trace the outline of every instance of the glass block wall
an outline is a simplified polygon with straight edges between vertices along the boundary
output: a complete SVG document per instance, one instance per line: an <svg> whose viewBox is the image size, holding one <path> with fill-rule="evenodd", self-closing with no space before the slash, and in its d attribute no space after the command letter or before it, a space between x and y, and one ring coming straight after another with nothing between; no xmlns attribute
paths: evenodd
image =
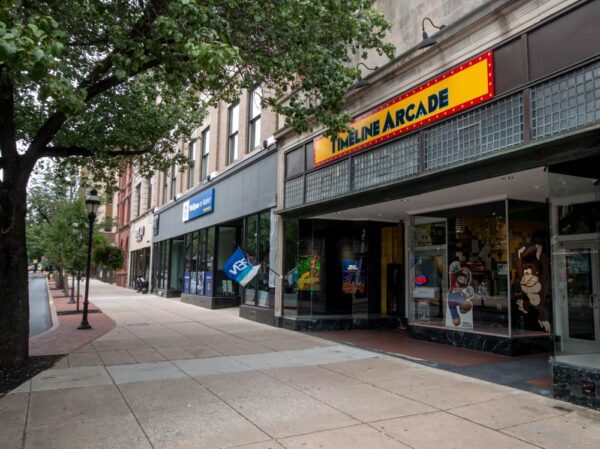
<svg viewBox="0 0 600 449"><path fill-rule="evenodd" d="M335 197L348 192L350 184L349 175L350 177L350 159L328 166L316 171L311 172L306 175L306 202L312 202Z"/></svg>
<svg viewBox="0 0 600 449"><path fill-rule="evenodd" d="M352 190L362 189L386 182L404 178L418 173L419 157L419 136L416 134L383 146L375 150L355 156L352 160L353 166L353 171Z"/></svg>
<svg viewBox="0 0 600 449"><path fill-rule="evenodd" d="M425 171L433 170L456 164L501 150L523 142L523 109L522 98L520 94L511 96L478 109L464 114L439 125L432 127L424 132L425 146Z"/></svg>
<svg viewBox="0 0 600 449"><path fill-rule="evenodd" d="M600 120L600 61L546 82L532 88L531 92L532 98L532 138L542 138L583 126Z"/></svg>
<svg viewBox="0 0 600 449"><path fill-rule="evenodd" d="M420 136L423 140L423 172L447 168L488 155L500 152L524 143L524 120L531 120L531 139L547 137L600 121L600 60L531 88L531 117L524 117L523 94L519 93L503 98L424 130L370 150L356 154L344 160L285 181L285 208L331 198L346 193L370 188L386 182L412 177L419 174Z"/></svg>
<svg viewBox="0 0 600 449"><path fill-rule="evenodd" d="M304 200L304 177L298 177L285 182L285 207L292 207L297 206L303 204Z"/></svg>

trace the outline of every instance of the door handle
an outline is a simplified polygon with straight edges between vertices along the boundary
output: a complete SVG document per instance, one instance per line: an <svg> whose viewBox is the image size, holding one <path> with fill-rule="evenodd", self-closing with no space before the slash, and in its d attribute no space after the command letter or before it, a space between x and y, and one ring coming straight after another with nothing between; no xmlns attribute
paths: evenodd
<svg viewBox="0 0 600 449"><path fill-rule="evenodd" d="M589 299L589 307L593 309L596 309L598 306L598 301L595 301L595 297L599 295L598 293L593 293L595 294L590 294Z"/></svg>

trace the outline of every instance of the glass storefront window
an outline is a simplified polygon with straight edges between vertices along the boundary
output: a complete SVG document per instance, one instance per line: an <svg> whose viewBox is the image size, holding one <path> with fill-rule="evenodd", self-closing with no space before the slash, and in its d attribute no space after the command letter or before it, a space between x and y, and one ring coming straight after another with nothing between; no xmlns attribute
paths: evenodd
<svg viewBox="0 0 600 449"><path fill-rule="evenodd" d="M252 265L256 265L259 261L257 250L258 222L258 215L251 215L244 220L244 244L243 248L248 258L248 260ZM244 303L248 305L256 305L257 278L256 277L249 282L244 290Z"/></svg>
<svg viewBox="0 0 600 449"><path fill-rule="evenodd" d="M198 244L197 254L198 260L198 267L199 271L207 271L206 256L206 251L207 245L206 241L207 235L207 229L203 229L197 232Z"/></svg>
<svg viewBox="0 0 600 449"><path fill-rule="evenodd" d="M284 220L284 268L283 291L283 301L284 315L289 316L294 316L297 314L298 302L297 288L298 272L296 261L298 256L298 220Z"/></svg>
<svg viewBox="0 0 600 449"><path fill-rule="evenodd" d="M144 248L139 250L131 252L131 272L130 287L135 287L135 279L139 276L143 278L147 281L149 280L148 275L149 275L150 255L150 248Z"/></svg>
<svg viewBox="0 0 600 449"><path fill-rule="evenodd" d="M160 254L159 249L159 244L155 243L153 246L152 261L153 259L152 268L152 276L153 280L152 285L152 291L154 291L158 286L158 280L159 258Z"/></svg>
<svg viewBox="0 0 600 449"><path fill-rule="evenodd" d="M184 270L182 290L183 293L191 293L191 282L192 284L191 275L191 267L192 251L191 253L192 241L191 234L186 234L184 237Z"/></svg>
<svg viewBox="0 0 600 449"><path fill-rule="evenodd" d="M364 314L368 312L368 302L367 279L366 273L368 272L368 244L367 225L357 225L353 229L352 252L347 255L342 255L342 292L350 296L352 303L352 314Z"/></svg>
<svg viewBox="0 0 600 449"><path fill-rule="evenodd" d="M296 262L297 278L296 282L298 302L297 315L323 315L327 313L325 296L327 277L325 271L324 261L327 224L310 220L300 220L298 230L299 235L298 246L298 254Z"/></svg>
<svg viewBox="0 0 600 449"><path fill-rule="evenodd" d="M258 261L262 263L261 268L256 278L257 284L257 305L261 307L269 307L269 295L270 291L269 286L269 269L268 269L270 262L269 258L270 254L270 231L271 233L270 211L259 213L258 224L258 233L257 237L258 255Z"/></svg>
<svg viewBox="0 0 600 449"><path fill-rule="evenodd" d="M298 294L298 315L320 315L325 314L326 310L322 290L322 269L323 239L314 237L311 240L303 239L299 240L297 266L297 280L296 282Z"/></svg>
<svg viewBox="0 0 600 449"><path fill-rule="evenodd" d="M160 241L161 249L160 269L159 280L159 288L163 289L167 288L167 284L169 269L170 241Z"/></svg>
<svg viewBox="0 0 600 449"><path fill-rule="evenodd" d="M244 219L244 231L243 248L248 258L250 263L254 265L261 264L260 270L252 281L250 281L244 289L244 303L248 305L254 305L262 307L269 307L269 300L272 296L273 292L269 287L269 260L271 223L270 218L270 211L266 211L255 215L250 215Z"/></svg>
<svg viewBox="0 0 600 449"><path fill-rule="evenodd" d="M213 296L213 275L212 271L215 251L214 245L215 241L215 227L210 227L169 240L159 242L154 245L154 265L153 270L154 288L179 290L184 293L189 294ZM142 258L141 266L143 271L144 262Z"/></svg>
<svg viewBox="0 0 600 449"><path fill-rule="evenodd" d="M568 204L557 206L558 222L558 233L561 235L576 235L594 233L600 233L600 201L592 201L576 204Z"/></svg>
<svg viewBox="0 0 600 449"><path fill-rule="evenodd" d="M453 329L505 335L509 333L508 263L507 252L506 201L432 213L427 216L417 216L412 218L412 266L410 278L411 292L411 323L436 326Z"/></svg>
<svg viewBox="0 0 600 449"><path fill-rule="evenodd" d="M565 170L568 174L560 174L561 168L548 175L550 198L552 230L552 267L553 321L555 340L555 357L556 361L581 368L596 370L600 369L600 189L596 179L591 177L573 176L574 173L590 173L589 168L593 164L585 161L575 162L572 170Z"/></svg>
<svg viewBox="0 0 600 449"><path fill-rule="evenodd" d="M205 252L204 265L205 263L205 270L203 271L209 272L213 272L214 268L215 232L215 227L211 227L206 229Z"/></svg>
<svg viewBox="0 0 600 449"><path fill-rule="evenodd" d="M238 228L234 226L218 226L217 253L217 268L214 274L214 284L215 296L227 297L238 296L239 292L239 285L229 278L224 272L224 264L236 249L238 245L237 236L238 232Z"/></svg>
<svg viewBox="0 0 600 449"><path fill-rule="evenodd" d="M446 251L446 221L436 217L414 217L413 238L414 243L413 258L413 272L411 278L413 284L412 291L413 322L424 324L433 324L444 326L445 322L444 294L447 290L446 271L447 260Z"/></svg>
<svg viewBox="0 0 600 449"><path fill-rule="evenodd" d="M223 271L224 264L238 246L242 222L232 222L231 224L201 229L170 240L156 243L155 288L179 290L187 294L210 296L239 297L241 289L239 285L227 277ZM244 291L244 303L264 307L269 307L274 295L274 288L269 287L269 263L271 231L270 210L245 217L243 224L244 233L241 246L248 256L252 264L262 264L259 272ZM218 264L215 268L215 256Z"/></svg>
<svg viewBox="0 0 600 449"><path fill-rule="evenodd" d="M510 236L509 253L512 262L510 268L510 280L511 306L513 335L534 332L550 333L551 309L550 247L548 221L549 215L547 205L543 203L538 203L509 200L509 232Z"/></svg>
<svg viewBox="0 0 600 449"><path fill-rule="evenodd" d="M183 291L184 265L184 240L182 236L171 241L172 243L171 265L168 289Z"/></svg>
<svg viewBox="0 0 600 449"><path fill-rule="evenodd" d="M190 294L203 294L202 290L201 285L198 284L202 282L200 278L199 270L198 257L198 232L191 233L191 254L190 277Z"/></svg>
<svg viewBox="0 0 600 449"><path fill-rule="evenodd" d="M284 261L285 265L284 284L284 314L288 316L310 316L333 315L363 317L370 313L378 313L381 309L381 279L377 273L381 264L380 255L375 248L376 255L370 252L370 245L381 244L379 225L367 222L331 220L284 220L285 244Z"/></svg>

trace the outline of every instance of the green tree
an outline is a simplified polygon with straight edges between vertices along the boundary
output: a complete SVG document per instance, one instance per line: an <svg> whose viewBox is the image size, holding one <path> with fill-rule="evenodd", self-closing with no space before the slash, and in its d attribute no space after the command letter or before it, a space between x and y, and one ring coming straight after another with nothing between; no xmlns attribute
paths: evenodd
<svg viewBox="0 0 600 449"><path fill-rule="evenodd" d="M80 231L68 229L68 223L63 220L55 221L55 217L67 212L68 217L72 215L70 209L78 209L78 215L85 214L79 195L78 187L80 183L79 176L75 173L64 171L65 167L55 164L51 164L30 180L28 188L28 205L26 234L27 238L27 251L30 259L39 257L49 252L68 251L74 256L82 252L81 247L73 244L71 249L67 246L74 242L73 238L79 238ZM57 281L59 287L63 287L63 268L71 268L74 262L66 263L66 259L57 264L57 260L52 261L57 269L59 274ZM61 228L59 233L72 238L66 238L64 242L59 239L53 240L48 238L48 234L52 234L52 225ZM49 248L50 244L60 245L58 248ZM79 204L68 206L76 200ZM65 258L71 258L71 254L66 254Z"/></svg>
<svg viewBox="0 0 600 449"><path fill-rule="evenodd" d="M45 256L45 242L44 235L45 227L44 223L32 222L27 224L26 232L27 240L27 249L28 261L31 261L35 259L40 260L42 256Z"/></svg>
<svg viewBox="0 0 600 449"><path fill-rule="evenodd" d="M105 245L94 248L92 259L95 265L104 267L112 271L122 268L124 263L124 256L123 252L121 248L105 244Z"/></svg>
<svg viewBox="0 0 600 449"><path fill-rule="evenodd" d="M52 218L52 222L45 227L45 232L42 233L45 244L45 255L49 263L57 268L61 274L61 279L64 279L65 272L73 272L85 265L86 255L86 245L85 235L87 235L88 221L85 206L82 198L78 198L74 201L62 200L56 206L56 213ZM68 286L63 285L65 289Z"/></svg>
<svg viewBox="0 0 600 449"><path fill-rule="evenodd" d="M350 62L364 57L369 49L392 56L393 48L382 41L389 26L382 14L372 9L372 0L75 0L64 2L49 0L0 0L0 169L4 170L0 183L0 255L0 298L0 363L22 360L28 356L28 305L25 239L26 185L32 171L41 158L65 158L73 164L86 164L97 180L111 178L123 167L123 157L137 156L136 163L143 175L165 168L175 159L186 162L174 152L175 142L188 138L205 115L206 105L236 99L242 90L260 84L270 93L262 101L288 118L288 124L301 131L320 121L335 131L343 127L349 117L342 113L346 91L360 73Z"/></svg>

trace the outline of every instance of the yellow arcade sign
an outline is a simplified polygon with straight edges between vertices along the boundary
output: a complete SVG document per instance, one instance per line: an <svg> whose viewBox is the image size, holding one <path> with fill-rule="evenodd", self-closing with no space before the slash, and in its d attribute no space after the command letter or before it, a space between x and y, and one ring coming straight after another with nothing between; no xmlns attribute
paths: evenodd
<svg viewBox="0 0 600 449"><path fill-rule="evenodd" d="M351 130L329 138L322 136L316 138L314 144L314 165L319 166L347 156L421 127L456 114L492 98L494 94L493 73L493 55L491 51L470 60L415 88L392 99L353 119L350 124Z"/></svg>

